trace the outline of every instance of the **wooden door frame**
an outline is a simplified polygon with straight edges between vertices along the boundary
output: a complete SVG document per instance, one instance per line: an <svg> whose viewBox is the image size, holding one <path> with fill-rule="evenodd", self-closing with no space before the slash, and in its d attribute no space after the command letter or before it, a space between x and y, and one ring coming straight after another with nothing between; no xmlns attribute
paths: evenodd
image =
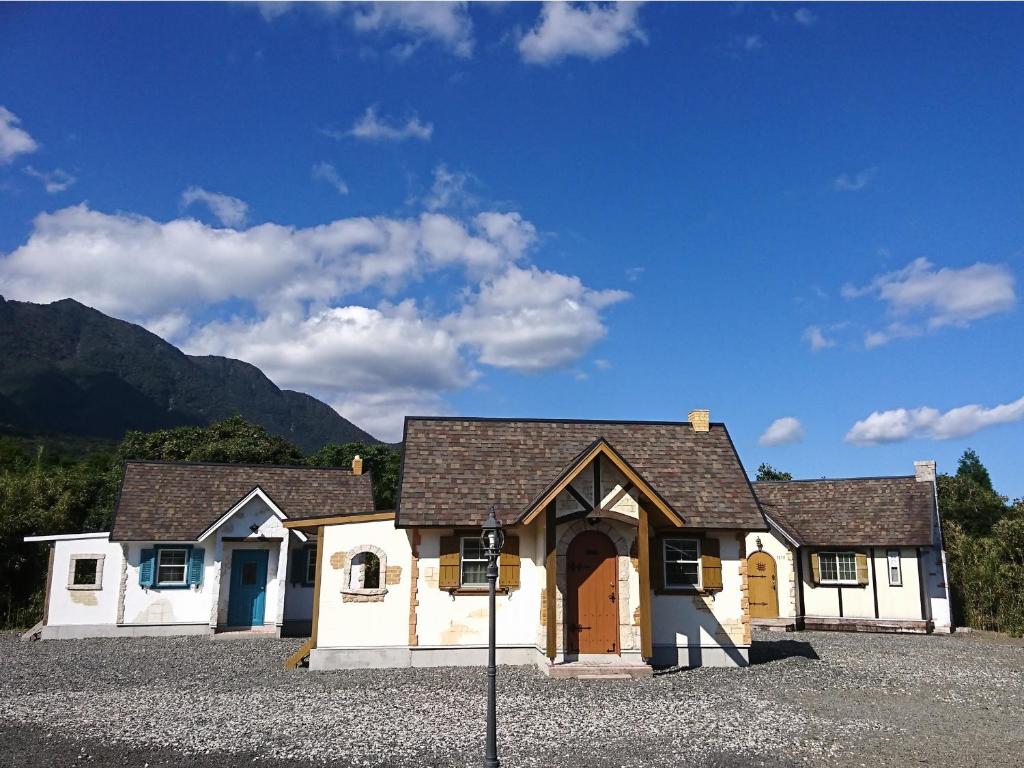
<svg viewBox="0 0 1024 768"><path fill-rule="evenodd" d="M584 654L621 655L622 649L619 629L620 593L618 582L618 551L612 538L604 531L596 529L590 529L581 532L574 536L566 551L566 609L565 613L566 653L576 655ZM582 651L579 646L579 634L570 632L569 619L575 608L577 623L579 619L579 595L581 584L577 583L573 589L573 580L568 569L569 563L569 554L587 534L600 535L607 543L605 549L608 554L604 561L611 560L611 583L615 598L611 637L615 651ZM570 647L572 637L575 637L575 648ZM603 561L597 568L605 567Z"/></svg>
<svg viewBox="0 0 1024 768"><path fill-rule="evenodd" d="M779 585L779 568L778 561L773 555L766 551L759 549L751 553L747 556L747 560L748 570L747 569L748 583L752 575L752 570L750 566L750 559L758 555L762 555L770 559L774 569L775 583L774 595L775 607L774 616L756 617L753 616L753 602L750 600L751 608L751 619L761 618L768 619L775 618L779 618L781 614L781 610L778 585Z"/></svg>

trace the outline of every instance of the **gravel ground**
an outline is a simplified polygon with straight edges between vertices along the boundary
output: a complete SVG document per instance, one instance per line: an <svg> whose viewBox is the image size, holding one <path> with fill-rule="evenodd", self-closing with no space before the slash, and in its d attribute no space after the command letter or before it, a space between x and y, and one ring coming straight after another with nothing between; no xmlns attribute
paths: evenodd
<svg viewBox="0 0 1024 768"><path fill-rule="evenodd" d="M532 668L501 668L499 675L499 751L503 766L760 766L779 768L794 766L1024 765L1024 643L991 635L915 636L799 633L757 635L751 668L671 671L643 681L551 681ZM482 668L313 672L282 670L281 662L299 642L266 638L214 640L206 638L114 639L20 643L14 634L0 634L0 760L1 766L150 766L296 768L308 766L459 766L480 764L485 699Z"/></svg>

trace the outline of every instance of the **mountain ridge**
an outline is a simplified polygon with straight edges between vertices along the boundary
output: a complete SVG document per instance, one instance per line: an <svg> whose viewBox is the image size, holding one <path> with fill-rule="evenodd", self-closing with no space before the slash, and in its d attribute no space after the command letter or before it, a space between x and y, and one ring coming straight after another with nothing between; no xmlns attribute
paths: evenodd
<svg viewBox="0 0 1024 768"><path fill-rule="evenodd" d="M279 388L255 365L228 357L189 355L141 326L108 316L69 297L45 305L0 298L0 427L6 431L118 439L129 429L149 430L191 425L206 425L237 414L296 444L306 453L328 443L380 441L339 415L334 409L308 394Z"/></svg>

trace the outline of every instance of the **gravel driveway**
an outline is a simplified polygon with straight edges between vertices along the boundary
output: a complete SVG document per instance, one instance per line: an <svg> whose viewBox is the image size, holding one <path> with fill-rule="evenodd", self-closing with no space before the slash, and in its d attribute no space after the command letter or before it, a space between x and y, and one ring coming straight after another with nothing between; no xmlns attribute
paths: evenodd
<svg viewBox="0 0 1024 768"><path fill-rule="evenodd" d="M757 635L754 655L758 663L747 669L703 669L665 673L646 681L551 681L532 668L502 668L499 673L499 750L503 766L872 766L909 765L992 766L1024 764L1024 643L988 635L916 636L799 633ZM336 766L459 766L480 764L485 700L482 668L331 672L283 671L281 662L299 642L266 638L211 640L207 638L109 639L20 643L14 634L1 634L0 645L0 766L249 766L295 768L312 764Z"/></svg>

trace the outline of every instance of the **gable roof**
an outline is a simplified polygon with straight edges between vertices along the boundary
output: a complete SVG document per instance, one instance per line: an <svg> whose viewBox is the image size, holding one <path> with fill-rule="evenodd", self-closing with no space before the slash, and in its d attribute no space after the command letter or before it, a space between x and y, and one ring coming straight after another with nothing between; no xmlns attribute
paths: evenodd
<svg viewBox="0 0 1024 768"><path fill-rule="evenodd" d="M591 421L422 417L407 417L405 424L403 464L396 521L397 526L479 526L492 504L505 524L521 521L556 483L600 440L611 447L690 527L766 530L766 524L741 463L723 423L712 423L708 433L695 433L688 422Z"/></svg>
<svg viewBox="0 0 1024 768"><path fill-rule="evenodd" d="M767 518L803 546L924 546L932 544L932 522L935 509L934 486L931 482L919 482L912 476L755 482L754 488Z"/></svg>
<svg viewBox="0 0 1024 768"><path fill-rule="evenodd" d="M111 541L195 541L258 487L291 520L330 514L370 513L374 511L370 474L353 475L349 469L326 469L284 466L130 461L126 463L111 532Z"/></svg>

